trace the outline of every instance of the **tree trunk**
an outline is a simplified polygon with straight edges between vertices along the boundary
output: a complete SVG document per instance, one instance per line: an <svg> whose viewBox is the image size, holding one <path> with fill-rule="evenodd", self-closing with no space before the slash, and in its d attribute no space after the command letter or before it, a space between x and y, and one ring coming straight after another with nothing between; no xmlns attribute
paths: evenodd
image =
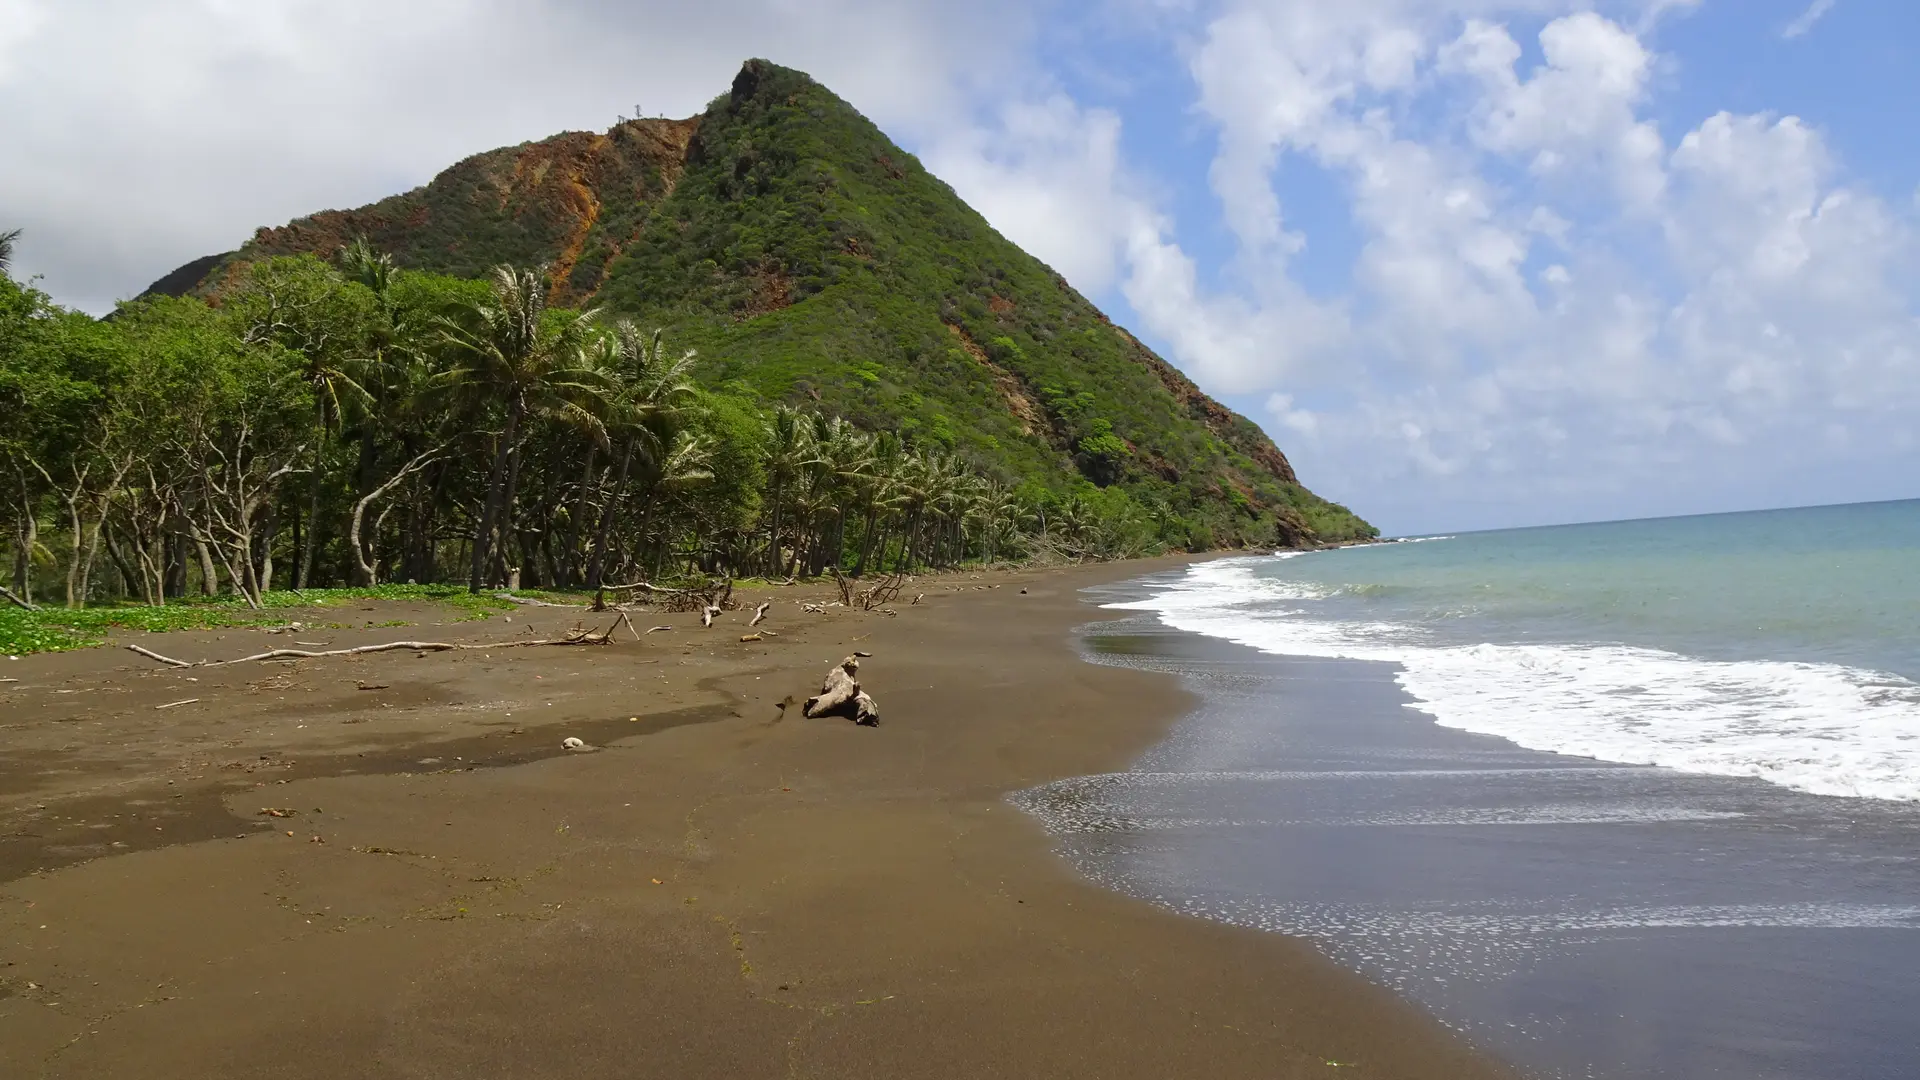
<svg viewBox="0 0 1920 1080"><path fill-rule="evenodd" d="M866 515L861 547L852 576L857 578L863 575L873 550L873 546L879 522L878 506L870 506Z"/></svg>
<svg viewBox="0 0 1920 1080"><path fill-rule="evenodd" d="M16 546L13 570L13 592L29 603L33 603L32 590L31 556L37 544L38 526L37 517L29 506L23 504L21 521L16 525Z"/></svg>
<svg viewBox="0 0 1920 1080"><path fill-rule="evenodd" d="M594 534L593 548L589 561L584 587L589 590L600 589L605 563L606 543L613 516L628 477L635 448L634 441L629 439L624 449L615 481L605 496Z"/></svg>
<svg viewBox="0 0 1920 1080"><path fill-rule="evenodd" d="M589 442L574 511L569 517L567 536L562 550L563 564L556 567L556 584L564 586L573 584L577 581L581 555L580 540L583 522L588 512L589 501L597 459L598 444Z"/></svg>
<svg viewBox="0 0 1920 1080"><path fill-rule="evenodd" d="M306 541L301 547L300 557L294 586L296 590L308 588L315 554L321 534L319 520L322 485L324 475L325 429L322 425L315 452L315 465L310 485L306 521Z"/></svg>
<svg viewBox="0 0 1920 1080"><path fill-rule="evenodd" d="M105 540L105 547L110 560L121 579L121 594L131 597L138 586L138 576L129 563L117 540L110 533Z"/></svg>
<svg viewBox="0 0 1920 1080"><path fill-rule="evenodd" d="M213 596L218 593L218 575L209 546L206 542L196 538L194 542L202 575L202 595Z"/></svg>
<svg viewBox="0 0 1920 1080"><path fill-rule="evenodd" d="M272 553L273 543L277 533L278 521L277 516L270 506L266 519L262 525L262 530L257 547L257 582L259 592L263 598L266 591L271 591L274 568Z"/></svg>
<svg viewBox="0 0 1920 1080"><path fill-rule="evenodd" d="M490 471L487 500L483 514L474 535L471 554L469 589L474 595L480 592L496 524L499 519L509 457L516 439L523 406L517 396L509 405L506 427L501 436Z"/></svg>
<svg viewBox="0 0 1920 1080"><path fill-rule="evenodd" d="M161 594L164 598L182 599L186 594L189 572L185 538L176 532L165 537L164 562L162 573Z"/></svg>
<svg viewBox="0 0 1920 1080"><path fill-rule="evenodd" d="M770 493L769 546L763 566L763 571L771 574L777 572L777 567L781 559L781 549L780 538L782 485L776 483Z"/></svg>
<svg viewBox="0 0 1920 1080"><path fill-rule="evenodd" d="M502 502L497 540L496 571L495 582L510 582L509 588L516 588L520 570L525 560L517 525L518 480L526 454L517 446L509 459L506 489Z"/></svg>
<svg viewBox="0 0 1920 1080"><path fill-rule="evenodd" d="M916 507L910 516L904 532L902 558L895 572L904 573L910 571L917 553L922 513L922 508Z"/></svg>

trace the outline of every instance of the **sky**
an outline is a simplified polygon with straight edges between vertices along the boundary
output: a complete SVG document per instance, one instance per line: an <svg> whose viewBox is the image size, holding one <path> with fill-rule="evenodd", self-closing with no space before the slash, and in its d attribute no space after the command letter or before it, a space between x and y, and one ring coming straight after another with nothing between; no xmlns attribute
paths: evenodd
<svg viewBox="0 0 1920 1080"><path fill-rule="evenodd" d="M467 154L637 115L694 115L752 55L809 71L880 125L995 224L1222 400L1267 428L1311 488L1351 506L1391 535L1920 496L1920 87L1920 5L1907 0L902 0L406 0L0 0L0 229L24 228L14 267L66 304L102 313L187 259L236 247L257 227L410 189Z"/></svg>

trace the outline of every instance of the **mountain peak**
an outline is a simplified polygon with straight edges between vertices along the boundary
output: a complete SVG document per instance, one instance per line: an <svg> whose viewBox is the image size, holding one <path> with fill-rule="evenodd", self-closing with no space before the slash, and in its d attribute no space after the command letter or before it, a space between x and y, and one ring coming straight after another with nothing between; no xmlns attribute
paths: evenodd
<svg viewBox="0 0 1920 1080"><path fill-rule="evenodd" d="M1094 307L1053 270L1018 248L849 104L802 72L752 58L702 114L685 120L627 119L603 133L575 132L473 155L412 191L358 209L325 211L259 232L239 251L179 270L157 285L216 297L250 261L307 252L325 258L359 235L406 267L477 278L499 263L546 266L557 298L666 329L675 342L698 349L708 379L745 386L767 399L812 402L859 425L938 443L1020 483L1119 485L1145 501L1209 523L1198 543L1298 544L1371 536L1369 525L1302 488L1285 456L1257 426L1223 406Z"/></svg>

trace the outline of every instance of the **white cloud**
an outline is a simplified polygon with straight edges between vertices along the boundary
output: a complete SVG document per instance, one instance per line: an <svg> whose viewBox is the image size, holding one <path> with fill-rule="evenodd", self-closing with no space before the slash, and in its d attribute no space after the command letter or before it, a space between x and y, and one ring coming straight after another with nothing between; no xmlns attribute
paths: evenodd
<svg viewBox="0 0 1920 1080"><path fill-rule="evenodd" d="M1125 293L1144 322L1210 390L1258 394L1307 475L1358 505L1434 518L1474 504L1505 506L1505 520L1581 515L1578 505L1656 512L1827 494L1752 494L1849 454L1885 487L1915 443L1903 417L1920 411L1920 298L1914 287L1914 210L1846 185L1821 135L1794 117L1712 115L1669 148L1649 112L1657 60L1642 34L1677 4L1645 4L1638 20L1615 21L1581 3L1236 0L1200 33L1189 61L1202 114L1220 131L1212 185L1242 250L1229 285L1214 293L1176 241L1164 235L1134 246ZM1323 301L1301 285L1293 253L1316 238L1313 223L1285 219L1277 163L1290 155L1341 177L1360 244L1346 289ZM1541 64L1522 74L1513 16L1538 20Z"/></svg>
<svg viewBox="0 0 1920 1080"><path fill-rule="evenodd" d="M1780 31L1780 37L1790 40L1803 36L1811 30L1815 24L1827 15L1835 5L1838 0L1813 0L1808 8Z"/></svg>
<svg viewBox="0 0 1920 1080"><path fill-rule="evenodd" d="M0 0L0 83L5 83L14 72L13 54L20 49L37 33L48 17L44 5L37 0Z"/></svg>
<svg viewBox="0 0 1920 1080"><path fill-rule="evenodd" d="M1656 126L1635 116L1635 107L1644 99L1653 58L1631 32L1593 12L1581 12L1551 21L1539 35L1546 62L1524 81L1513 70L1522 52L1505 27L1471 19L1458 39L1442 50L1442 64L1481 80L1483 96L1476 107L1475 139L1491 151L1526 156L1534 173L1550 178L1593 172L1607 176L1624 204L1637 209L1650 209L1659 199L1664 181L1661 159L1665 150Z"/></svg>
<svg viewBox="0 0 1920 1080"><path fill-rule="evenodd" d="M1003 106L990 126L959 126L934 140L922 155L924 163L1000 230L1053 267L1083 292L1099 293L1113 285L1126 236L1145 212L1143 201L1128 191L1131 181L1123 172L1119 156L1120 118L1109 110L1084 110L1062 94L1055 93L1037 102L1016 101Z"/></svg>
<svg viewBox="0 0 1920 1080"><path fill-rule="evenodd" d="M1169 342L1175 359L1195 378L1218 393L1250 392L1273 387L1277 376L1307 371L1317 360L1352 337L1346 311L1339 305L1316 302L1285 277L1270 278L1259 289L1257 300L1231 294L1210 295L1202 288L1194 261L1169 238L1162 222L1142 219L1129 238L1127 249L1129 271L1121 291L1151 331Z"/></svg>

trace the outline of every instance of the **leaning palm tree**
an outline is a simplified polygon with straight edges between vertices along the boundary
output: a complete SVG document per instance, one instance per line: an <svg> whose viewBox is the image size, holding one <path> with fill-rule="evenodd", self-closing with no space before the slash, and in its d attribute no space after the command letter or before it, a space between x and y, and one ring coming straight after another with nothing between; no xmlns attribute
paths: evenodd
<svg viewBox="0 0 1920 1080"><path fill-rule="evenodd" d="M7 275L10 271L14 245L21 233L20 228L5 232L0 232L0 275Z"/></svg>
<svg viewBox="0 0 1920 1080"><path fill-rule="evenodd" d="M505 410L503 425L495 441L482 517L474 538L469 581L470 592L479 592L495 549L495 535L511 537L510 504L518 473L517 449L529 416L545 416L605 434L598 414L607 375L585 357L597 311L549 310L545 268L519 269L503 264L494 271L491 294L440 320L441 339L451 364L439 377L466 411L477 413L498 402Z"/></svg>

